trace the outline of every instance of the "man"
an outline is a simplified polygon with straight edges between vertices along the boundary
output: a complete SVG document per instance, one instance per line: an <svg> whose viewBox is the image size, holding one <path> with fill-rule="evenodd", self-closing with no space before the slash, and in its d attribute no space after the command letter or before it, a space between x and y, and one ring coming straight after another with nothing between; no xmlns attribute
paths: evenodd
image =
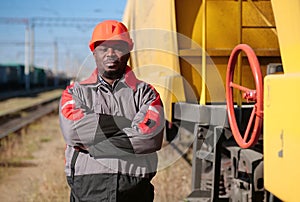
<svg viewBox="0 0 300 202"><path fill-rule="evenodd" d="M163 107L159 95L151 85L137 79L127 64L133 44L126 27L120 22L111 20L99 23L94 29L89 46L93 54L97 67L91 76L84 81L70 85L62 94L60 105L60 123L62 132L67 145L65 153L66 163L65 171L71 191L70 201L153 201L154 191L151 181L157 169L157 157L156 153L161 147L163 135L164 117Z"/></svg>

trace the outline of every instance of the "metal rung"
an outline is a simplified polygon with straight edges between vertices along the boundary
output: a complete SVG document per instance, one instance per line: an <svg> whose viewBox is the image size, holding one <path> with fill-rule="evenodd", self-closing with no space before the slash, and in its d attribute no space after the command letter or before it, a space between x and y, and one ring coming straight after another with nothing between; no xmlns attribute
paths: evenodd
<svg viewBox="0 0 300 202"><path fill-rule="evenodd" d="M273 28L273 29L277 27L275 26L242 26L242 28L248 28L249 29L253 28L256 29L254 28L261 29L259 28L263 29L266 29L271 28L269 29Z"/></svg>

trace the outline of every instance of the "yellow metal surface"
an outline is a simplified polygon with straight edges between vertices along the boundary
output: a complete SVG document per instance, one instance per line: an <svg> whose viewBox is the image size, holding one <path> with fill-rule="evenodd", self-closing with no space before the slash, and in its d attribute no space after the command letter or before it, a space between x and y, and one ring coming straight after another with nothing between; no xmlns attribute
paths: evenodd
<svg viewBox="0 0 300 202"><path fill-rule="evenodd" d="M300 44L300 25L299 21L300 17L300 0L288 0L284 1L278 0L272 0L272 5L275 16L277 30L279 38L280 48L284 72L288 73L299 72L300 62L299 58Z"/></svg>
<svg viewBox="0 0 300 202"><path fill-rule="evenodd" d="M300 157L299 149L300 137L300 126L299 121L300 107L299 103L300 95L297 91L300 84L300 62L299 58L300 44L300 26L299 22L300 16L300 1L296 0L290 0L284 1L276 0L272 0L272 5L274 13L279 42L284 74L280 75L270 75L264 78L264 170L264 180L266 189L284 201L295 202L299 201L298 185L300 180L300 165L299 161Z"/></svg>
<svg viewBox="0 0 300 202"><path fill-rule="evenodd" d="M180 71L178 56L178 52L175 17L175 6L173 0L166 0L162 1L154 0L128 0L123 19L123 22L127 25L135 44L131 56L130 63L139 78L148 82L155 86L159 92L164 103L166 117L170 122L172 113L171 107L173 102L185 101L184 87Z"/></svg>
<svg viewBox="0 0 300 202"><path fill-rule="evenodd" d="M299 150L300 136L300 126L299 122L300 108L299 102L300 98L300 94L295 90L299 88L300 82L300 73L294 74L272 75L265 77L264 96L264 181L266 189L284 201L295 202L299 202L299 192L298 194L300 177L300 154Z"/></svg>
<svg viewBox="0 0 300 202"><path fill-rule="evenodd" d="M206 72L207 66L206 58L206 54L202 54L202 59L201 57L202 63L202 68L201 77L202 75L201 92L200 103L201 105L205 105L206 103L206 81L207 76ZM202 0L202 6L203 10L202 19L202 50L206 52L207 46L206 47L207 39L207 0Z"/></svg>

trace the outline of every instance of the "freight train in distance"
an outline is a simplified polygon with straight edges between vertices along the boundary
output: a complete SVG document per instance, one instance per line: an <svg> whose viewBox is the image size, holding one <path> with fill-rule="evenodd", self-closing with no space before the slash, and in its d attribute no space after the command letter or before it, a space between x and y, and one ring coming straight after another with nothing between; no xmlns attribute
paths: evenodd
<svg viewBox="0 0 300 202"><path fill-rule="evenodd" d="M31 66L29 72L29 85L30 89L43 88L47 88L64 87L69 84L70 78L63 72L55 74L52 70L41 68L42 67ZM26 81L25 66L22 64L0 64L0 92L12 91L19 90L25 90L26 86Z"/></svg>

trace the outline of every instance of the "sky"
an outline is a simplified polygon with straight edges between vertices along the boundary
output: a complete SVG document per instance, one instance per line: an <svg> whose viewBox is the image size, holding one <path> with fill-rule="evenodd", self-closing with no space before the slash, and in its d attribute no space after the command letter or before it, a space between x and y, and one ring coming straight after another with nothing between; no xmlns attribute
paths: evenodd
<svg viewBox="0 0 300 202"><path fill-rule="evenodd" d="M105 19L114 19L122 21L123 15L127 0L0 0L0 63L24 63L25 59L25 35L26 25L19 19L25 19L29 21L29 27L33 30L34 42L34 65L53 70L55 62L55 49L57 53L58 71L73 72L79 68L91 62L91 53L88 47L88 43L90 39L94 26L99 22ZM82 23L84 19L89 21L89 23Z"/></svg>

